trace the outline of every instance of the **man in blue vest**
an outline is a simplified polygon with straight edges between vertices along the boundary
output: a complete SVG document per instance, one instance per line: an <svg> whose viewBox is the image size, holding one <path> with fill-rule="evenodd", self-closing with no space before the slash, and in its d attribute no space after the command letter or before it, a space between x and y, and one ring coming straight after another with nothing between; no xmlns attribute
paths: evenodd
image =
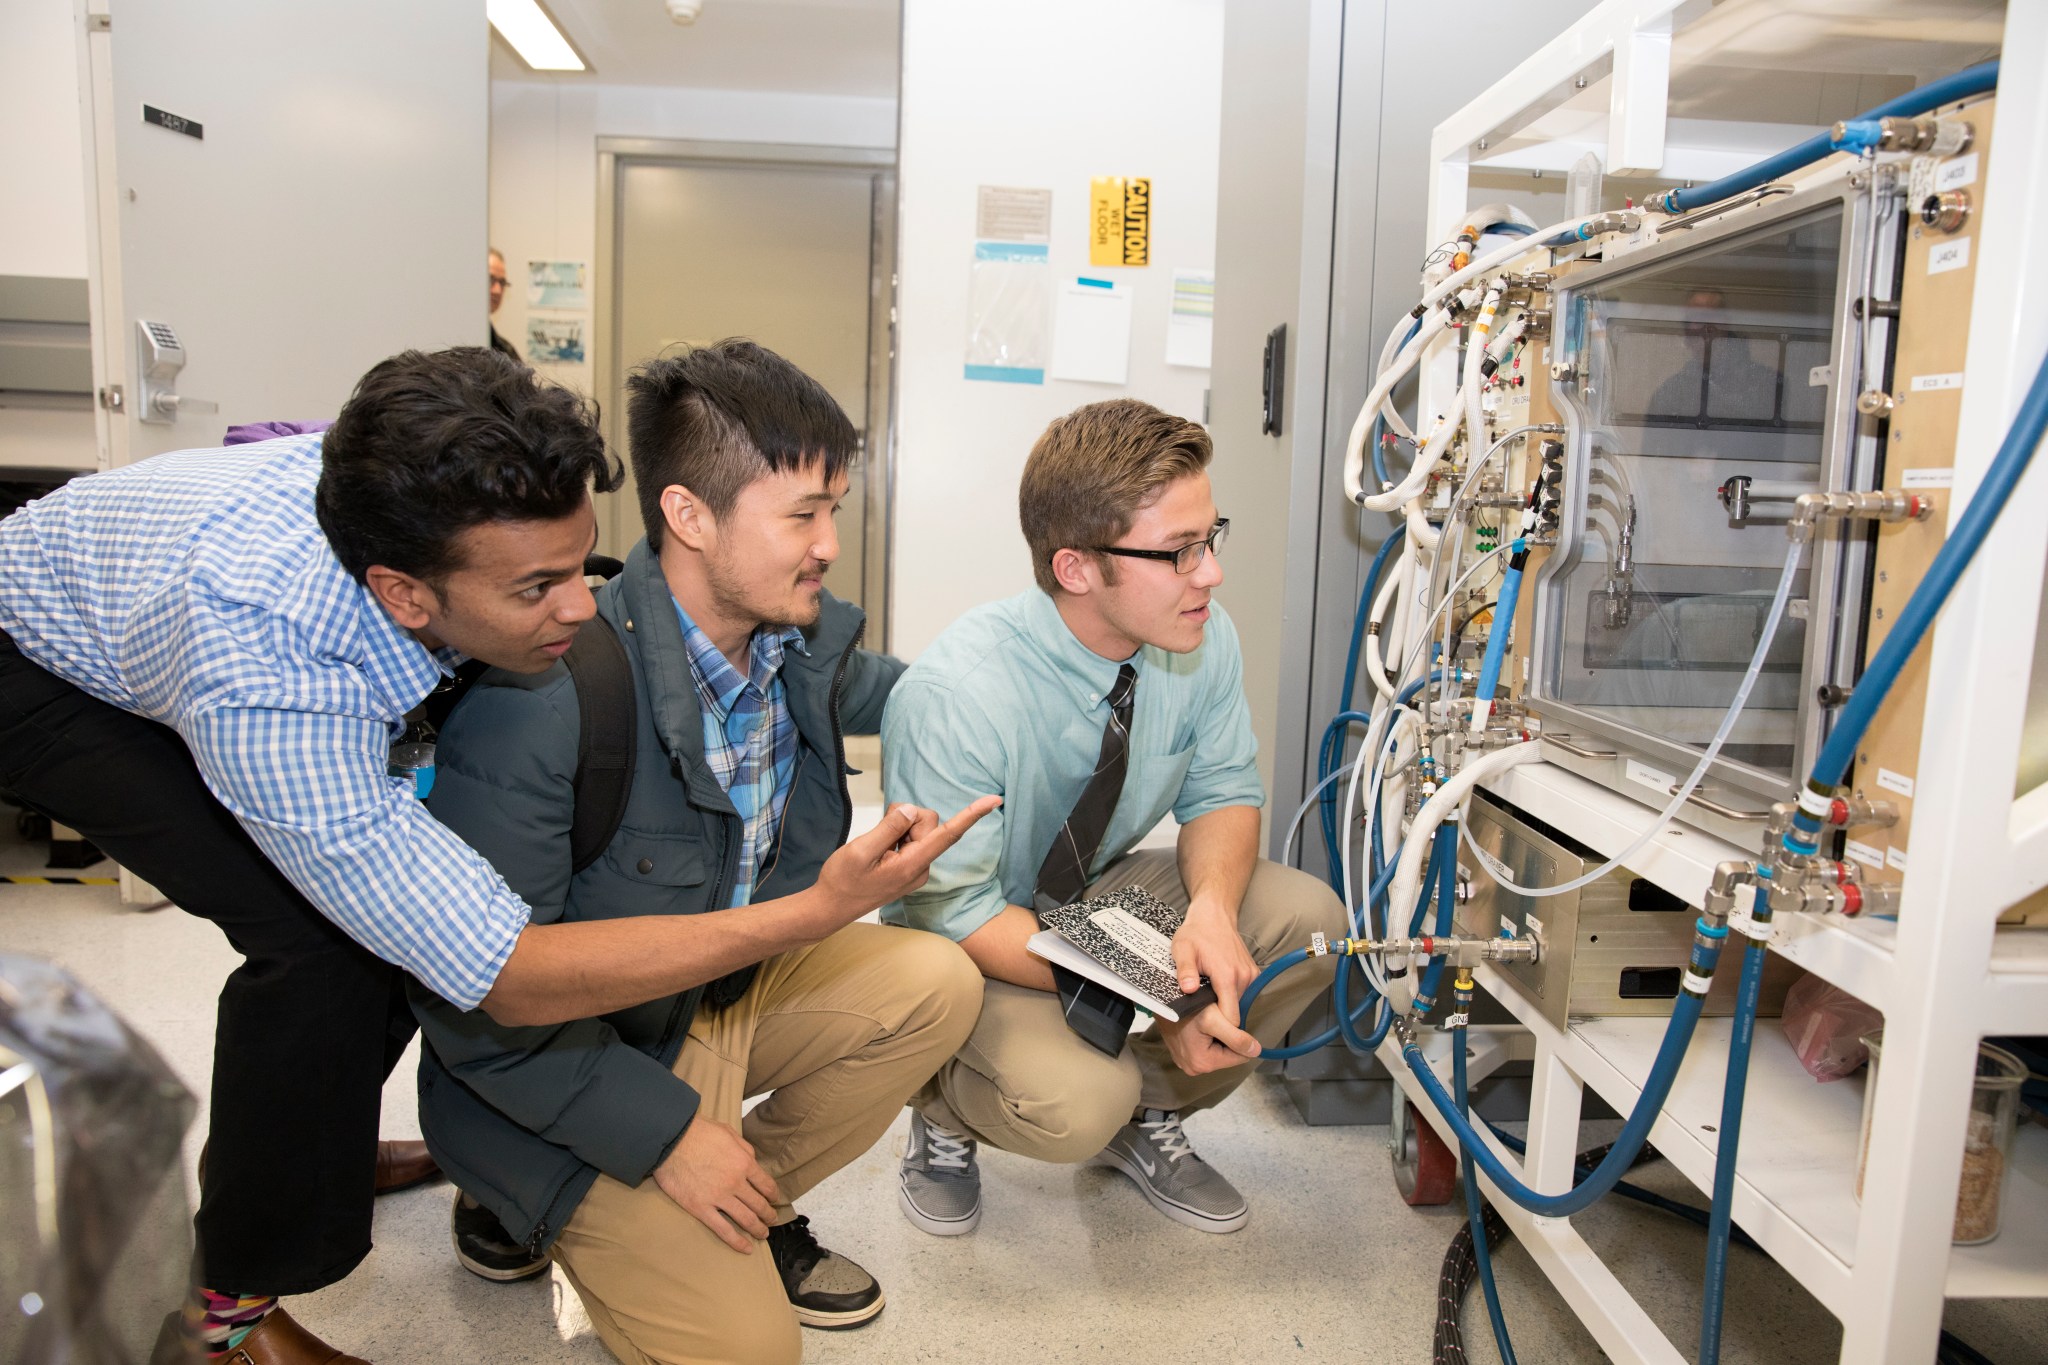
<svg viewBox="0 0 2048 1365"><path fill-rule="evenodd" d="M423 995L422 1126L449 1175L535 1252L551 1250L613 1352L627 1362L790 1362L802 1356L798 1327L854 1328L883 1310L882 1288L851 1259L823 1248L793 1203L876 1141L912 1092L964 1041L980 1009L981 976L955 945L930 935L859 922L799 938L771 931L769 908L815 897L851 820L842 735L874 732L902 664L859 648L864 615L823 590L857 437L833 398L789 362L749 342L728 341L647 363L628 381L631 451L646 536L598 597L599 629L614 630L630 665L637 716L629 799L603 853L579 869L572 850L586 670L487 674L455 711L442 734L432 812L488 857L545 923L595 928L637 915L697 925L719 968L673 997L553 1027L514 1028ZM933 837L954 838L996 803L977 800ZM883 828L909 831L912 818L892 810ZM742 1117L744 1098L773 1092Z"/></svg>

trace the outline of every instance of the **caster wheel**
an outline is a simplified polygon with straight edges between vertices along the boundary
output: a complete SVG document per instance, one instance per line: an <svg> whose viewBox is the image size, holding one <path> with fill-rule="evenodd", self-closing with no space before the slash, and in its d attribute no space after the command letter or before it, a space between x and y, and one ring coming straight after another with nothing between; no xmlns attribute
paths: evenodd
<svg viewBox="0 0 2048 1365"><path fill-rule="evenodd" d="M51 823L48 818L34 811L24 809L17 812L15 819L17 833L23 841L33 843L40 843L48 840L51 836Z"/></svg>
<svg viewBox="0 0 2048 1365"><path fill-rule="evenodd" d="M1400 1098L1392 1111L1389 1144L1397 1190L1409 1206L1434 1206L1448 1204L1455 1194L1458 1172L1456 1156L1408 1100Z"/></svg>

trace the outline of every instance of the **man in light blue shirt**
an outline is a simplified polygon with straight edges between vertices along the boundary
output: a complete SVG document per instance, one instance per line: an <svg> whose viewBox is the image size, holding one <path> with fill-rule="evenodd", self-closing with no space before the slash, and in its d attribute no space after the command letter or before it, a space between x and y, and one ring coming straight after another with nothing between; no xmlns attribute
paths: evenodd
<svg viewBox="0 0 2048 1365"><path fill-rule="evenodd" d="M1225 536L1206 474L1211 444L1201 427L1131 399L1087 406L1054 422L1034 447L1023 476L1019 505L1038 587L968 613L938 638L899 681L883 720L885 795L948 810L968 794L1000 793L1005 803L935 862L927 884L882 911L885 920L929 929L959 941L986 977L982 1015L968 1043L913 1100L911 1142L901 1170L902 1208L916 1226L942 1236L972 1231L981 1213L976 1143L1059 1163L1091 1159L1124 1171L1162 1214L1203 1231L1234 1232L1249 1216L1244 1198L1191 1148L1180 1117L1223 1100L1334 975L1321 963L1278 977L1244 1021L1237 1000L1260 967L1316 934L1343 935L1343 909L1321 881L1257 857L1262 799L1236 632L1212 595L1224 576L1215 552ZM1087 898L1134 885L1187 912L1170 950L1183 992L1209 981L1217 1001L1176 1024L1159 1020L1114 1057L1068 1027L1049 964L1025 949L1041 910L1085 885ZM1181 826L1175 851L1131 851L1169 812Z"/></svg>

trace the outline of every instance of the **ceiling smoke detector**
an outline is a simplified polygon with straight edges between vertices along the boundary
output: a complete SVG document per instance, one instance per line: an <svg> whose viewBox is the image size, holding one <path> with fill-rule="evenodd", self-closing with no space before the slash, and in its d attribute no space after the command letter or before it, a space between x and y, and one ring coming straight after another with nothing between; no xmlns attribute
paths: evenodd
<svg viewBox="0 0 2048 1365"><path fill-rule="evenodd" d="M684 26L694 24L701 14L705 0L665 0L668 12L673 23Z"/></svg>

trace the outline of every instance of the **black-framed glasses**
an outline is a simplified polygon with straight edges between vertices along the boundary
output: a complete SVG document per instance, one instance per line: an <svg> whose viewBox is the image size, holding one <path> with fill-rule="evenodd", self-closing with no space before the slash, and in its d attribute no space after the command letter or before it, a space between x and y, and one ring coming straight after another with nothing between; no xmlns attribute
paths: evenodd
<svg viewBox="0 0 2048 1365"><path fill-rule="evenodd" d="M1230 522L1229 518L1219 518L1207 537L1174 550L1153 550L1108 546L1093 547L1095 552L1123 557L1163 561L1171 563L1176 573L1184 575L1193 572L1203 562L1206 555L1212 553L1219 554L1227 539Z"/></svg>
<svg viewBox="0 0 2048 1365"><path fill-rule="evenodd" d="M509 287L509 279L505 276L493 274L489 276L489 284L498 287Z"/></svg>

